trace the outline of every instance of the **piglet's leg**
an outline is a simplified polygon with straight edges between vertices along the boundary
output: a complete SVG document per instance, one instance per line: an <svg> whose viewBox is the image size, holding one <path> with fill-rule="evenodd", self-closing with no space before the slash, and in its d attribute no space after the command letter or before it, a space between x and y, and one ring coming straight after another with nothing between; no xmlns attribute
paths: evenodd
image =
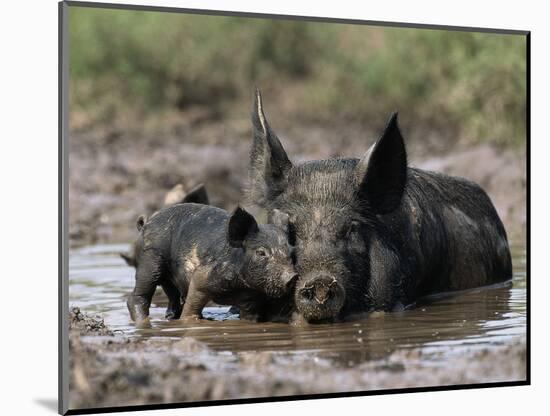
<svg viewBox="0 0 550 416"><path fill-rule="evenodd" d="M179 319L182 313L181 296L180 292L171 280L167 280L160 283L163 289L169 300L169 303L166 312L165 317L168 319Z"/></svg>
<svg viewBox="0 0 550 416"><path fill-rule="evenodd" d="M187 320L198 319L202 318L202 309L207 303L210 299L210 297L205 291L201 290L200 286L196 281L200 279L192 278L189 287L183 310L182 319Z"/></svg>
<svg viewBox="0 0 550 416"><path fill-rule="evenodd" d="M133 291L129 296L127 303L128 308L131 318L137 323L142 323L148 320L150 304L156 288L161 276L161 258L152 252L148 252L143 254L136 271L136 283Z"/></svg>
<svg viewBox="0 0 550 416"><path fill-rule="evenodd" d="M243 302L239 305L239 316L241 320L245 320L254 322L258 322L262 320L260 313L261 308L259 304L253 301L249 301Z"/></svg>

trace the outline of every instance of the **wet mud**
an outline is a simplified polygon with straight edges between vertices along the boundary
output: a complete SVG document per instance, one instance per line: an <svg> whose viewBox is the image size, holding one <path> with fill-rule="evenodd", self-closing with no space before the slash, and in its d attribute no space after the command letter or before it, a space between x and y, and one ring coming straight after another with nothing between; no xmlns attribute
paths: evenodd
<svg viewBox="0 0 550 416"><path fill-rule="evenodd" d="M155 295L151 307L151 326L138 329L129 319L124 300L133 286L134 273L117 254L124 246L91 246L72 250L70 264L70 341L70 408L78 408L293 395L524 380L526 376L526 288L525 249L522 244L513 244L514 279L504 284L424 299L413 308L401 312L368 314L337 324L293 325L278 323L252 323L239 320L229 307L211 306L204 309L205 319L194 323L164 320L167 299L160 289Z"/></svg>
<svg viewBox="0 0 550 416"><path fill-rule="evenodd" d="M113 331L105 325L104 320L100 315L92 316L82 312L79 307L71 307L69 314L69 330L72 334L89 335L93 334L96 335L113 335Z"/></svg>
<svg viewBox="0 0 550 416"><path fill-rule="evenodd" d="M421 348L395 351L386 357L349 366L315 355L291 355L272 352L244 352L220 354L212 350L205 344L191 337L178 340L169 338L134 340L121 336L82 336L75 334L71 339L71 363L70 398L71 408L79 408L249 398L389 389L525 380L526 339L519 337L507 344L480 348L468 348L453 357L424 352ZM428 358L430 365L425 365Z"/></svg>

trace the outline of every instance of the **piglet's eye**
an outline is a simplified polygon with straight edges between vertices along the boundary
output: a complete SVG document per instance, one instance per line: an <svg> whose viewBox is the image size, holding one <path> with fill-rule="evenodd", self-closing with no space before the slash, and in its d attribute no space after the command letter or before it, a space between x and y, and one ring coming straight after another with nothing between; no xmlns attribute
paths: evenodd
<svg viewBox="0 0 550 416"><path fill-rule="evenodd" d="M352 221L349 227L348 234L355 233L359 231L360 226L358 221Z"/></svg>
<svg viewBox="0 0 550 416"><path fill-rule="evenodd" d="M261 256L259 257L263 257L267 256L267 254L265 250L263 249L257 249L256 251L256 255Z"/></svg>

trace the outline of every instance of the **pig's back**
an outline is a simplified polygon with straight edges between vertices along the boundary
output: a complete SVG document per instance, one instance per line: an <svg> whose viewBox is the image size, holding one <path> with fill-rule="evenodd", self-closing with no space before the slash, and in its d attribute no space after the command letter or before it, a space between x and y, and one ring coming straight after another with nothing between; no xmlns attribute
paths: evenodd
<svg viewBox="0 0 550 416"><path fill-rule="evenodd" d="M162 209L151 216L144 226L143 232L145 247L152 247L162 251L169 252L181 250L186 245L199 242L206 239L219 239L223 237L226 223L229 217L227 211L219 208L207 205L192 203L184 203L175 205Z"/></svg>
<svg viewBox="0 0 550 416"><path fill-rule="evenodd" d="M401 227L401 234L416 243L414 249L421 272L417 284L417 289L420 295L445 290L460 290L494 283L510 279L512 275L511 260L505 229L489 197L479 185L466 179L413 168L409 168L407 183L400 214L409 221Z"/></svg>

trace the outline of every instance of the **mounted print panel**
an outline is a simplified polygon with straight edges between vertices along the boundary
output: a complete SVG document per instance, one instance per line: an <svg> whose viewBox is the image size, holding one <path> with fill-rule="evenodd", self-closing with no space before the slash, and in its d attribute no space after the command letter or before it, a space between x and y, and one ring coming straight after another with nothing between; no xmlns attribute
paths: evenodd
<svg viewBox="0 0 550 416"><path fill-rule="evenodd" d="M60 301L60 413L69 414L223 404L529 384L528 295L528 220L529 32L400 24L74 2L60 4L60 126L62 221Z"/></svg>

